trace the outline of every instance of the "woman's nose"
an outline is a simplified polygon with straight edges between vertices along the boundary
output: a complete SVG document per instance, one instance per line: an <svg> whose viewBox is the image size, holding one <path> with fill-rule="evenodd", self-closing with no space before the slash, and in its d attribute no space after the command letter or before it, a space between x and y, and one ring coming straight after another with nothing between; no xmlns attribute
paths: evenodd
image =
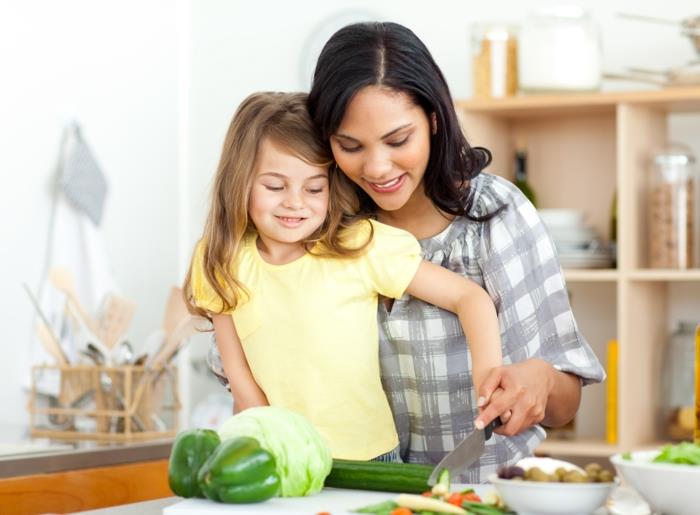
<svg viewBox="0 0 700 515"><path fill-rule="evenodd" d="M375 151L377 152L370 153L364 163L363 170L364 178L372 181L381 182L382 179L388 179L393 167L393 164L390 158L384 153L380 151Z"/></svg>

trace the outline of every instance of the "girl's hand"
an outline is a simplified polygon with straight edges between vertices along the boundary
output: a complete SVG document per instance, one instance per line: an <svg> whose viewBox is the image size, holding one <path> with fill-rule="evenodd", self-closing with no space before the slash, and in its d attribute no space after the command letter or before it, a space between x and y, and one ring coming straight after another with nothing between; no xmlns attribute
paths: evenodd
<svg viewBox="0 0 700 515"><path fill-rule="evenodd" d="M498 367L491 370L482 384L479 391L479 404L483 408L475 423L477 428L482 428L500 414L503 424L494 431L500 435L512 436L544 420L548 399L551 391L553 367L545 361L538 359L531 359L523 362Z"/></svg>

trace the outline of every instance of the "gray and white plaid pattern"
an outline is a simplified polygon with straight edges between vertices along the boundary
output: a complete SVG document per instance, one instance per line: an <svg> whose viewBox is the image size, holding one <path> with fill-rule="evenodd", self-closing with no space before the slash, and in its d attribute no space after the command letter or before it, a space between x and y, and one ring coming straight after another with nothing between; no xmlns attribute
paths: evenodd
<svg viewBox="0 0 700 515"><path fill-rule="evenodd" d="M472 222L464 218L457 218L440 234L420 242L426 259L467 277L485 288L495 303L501 329L504 364L536 357L546 360L560 370L576 373L585 384L604 380L604 372L595 354L579 332L569 305L568 296L552 242L535 209L512 183L491 174L481 174L472 181L474 200L473 215L482 216L505 204L507 208L487 222ZM380 304L378 315L382 379L394 416L400 440L401 456L405 462L436 464L474 429L473 423L478 413L472 379L470 358L462 329L456 315L406 295L395 302L390 313ZM523 457L530 455L546 436L542 427L536 425L514 437L495 435L487 442L484 454L462 478L465 483L484 483L490 474L503 465L513 464Z"/></svg>
<svg viewBox="0 0 700 515"><path fill-rule="evenodd" d="M472 181L474 200L473 215L481 216L505 204L507 208L487 222L472 222L464 218L457 218L440 234L420 242L426 259L466 276L486 289L496 306L501 330L504 362L510 363L536 357L546 360L557 368L580 376L583 384L602 381L606 375L593 351L579 332L569 305L568 296L553 244L535 209L510 182L490 174L481 174ZM392 409L400 441L401 459L406 462L436 464L474 429L473 423L478 413L473 386L468 345L456 315L406 295L395 301L390 314L381 304L378 311L382 381ZM465 483L482 483L502 465L509 465L530 454L546 437L543 427L535 426L513 437L494 435L487 443L483 455L461 479ZM225 385L226 380L215 343L208 356L210 367Z"/></svg>

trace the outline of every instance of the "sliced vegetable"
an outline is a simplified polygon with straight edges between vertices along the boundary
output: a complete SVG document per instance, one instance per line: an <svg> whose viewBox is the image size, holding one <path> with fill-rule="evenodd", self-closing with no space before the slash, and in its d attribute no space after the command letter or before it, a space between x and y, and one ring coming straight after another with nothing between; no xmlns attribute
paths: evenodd
<svg viewBox="0 0 700 515"><path fill-rule="evenodd" d="M447 497L446 502L453 505L462 507L462 505L464 495L458 492L454 492Z"/></svg>
<svg viewBox="0 0 700 515"><path fill-rule="evenodd" d="M421 495L405 494L401 494L394 500L398 505L402 507L408 508L414 511L431 511L441 513L457 515L468 515L467 511L461 508L440 500L427 497Z"/></svg>
<svg viewBox="0 0 700 515"><path fill-rule="evenodd" d="M248 437L239 437L221 443L202 466L198 475L198 480L202 491L206 497L217 502L232 503L250 503L264 501L276 495L280 488L280 478L276 471L275 459L269 452L261 448L259 443L256 439Z"/></svg>
<svg viewBox="0 0 700 515"><path fill-rule="evenodd" d="M325 486L340 488L406 493L422 493L429 489L427 482L432 472L432 467L425 465L398 463L372 462L344 460L333 460L331 471L325 481Z"/></svg>
<svg viewBox="0 0 700 515"><path fill-rule="evenodd" d="M208 429L193 429L180 432L177 436L172 446L168 464L168 480L170 488L176 495L187 498L194 497L204 497L197 481L197 476L200 468L213 452L220 442L219 436L215 431Z"/></svg>
<svg viewBox="0 0 700 515"><path fill-rule="evenodd" d="M367 506L365 507L354 510L355 512L360 513L368 513L382 515L389 514L398 507L397 503L393 501L384 501L384 502Z"/></svg>
<svg viewBox="0 0 700 515"><path fill-rule="evenodd" d="M496 506L491 505L483 503L477 502L464 501L462 506L469 511L467 512L474 515L502 515L512 513L506 509L502 509Z"/></svg>

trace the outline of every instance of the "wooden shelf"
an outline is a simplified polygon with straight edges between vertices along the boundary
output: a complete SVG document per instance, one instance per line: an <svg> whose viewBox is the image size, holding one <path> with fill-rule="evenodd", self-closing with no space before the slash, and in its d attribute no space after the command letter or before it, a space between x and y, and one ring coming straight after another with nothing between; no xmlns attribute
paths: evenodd
<svg viewBox="0 0 700 515"><path fill-rule="evenodd" d="M513 179L513 158L517 149L525 147L528 158L528 180L537 195L538 207L571 209L585 213L585 223L605 241L611 238L610 211L613 198L617 201L617 269L564 269L565 280L571 285L573 307L580 329L605 365L608 340L613 337L618 341L618 374L616 408L618 445L610 445L605 442L606 385L593 385L586 388L577 420L577 428L582 435L601 435L599 439L548 440L537 452L565 456L609 456L615 452L658 447L658 402L663 380L662 369L673 301L681 297L686 313L699 311L690 292L667 286L700 285L700 269L672 270L649 269L649 234L648 227L650 174L646 173L652 150L671 140L673 120L670 113L700 113L700 86L636 92L611 92L561 95L527 95L491 100L470 99L456 102L461 124L470 145L488 147L494 158L487 171Z"/></svg>
<svg viewBox="0 0 700 515"><path fill-rule="evenodd" d="M602 457L608 457L620 451L617 445L611 445L602 440L555 440L547 439L535 451L536 454L559 456L579 456Z"/></svg>
<svg viewBox="0 0 700 515"><path fill-rule="evenodd" d="M587 439L559 440L547 439L534 452L539 455L558 456L587 457L608 457L618 453L633 450L637 451L642 450L652 450L660 448L668 442L656 441L634 445L634 449L626 448L622 448L618 445L610 444L602 440Z"/></svg>
<svg viewBox="0 0 700 515"><path fill-rule="evenodd" d="M459 108L475 113L489 114L500 117L539 116L555 114L615 112L618 105L629 103L656 107L671 112L685 112L700 111L700 87L686 87L684 88L671 88L641 92L613 92L581 93L552 95L548 94L538 95L533 94L493 99L475 99L461 100L456 103Z"/></svg>
<svg viewBox="0 0 700 515"><path fill-rule="evenodd" d="M615 269L597 269L593 270L589 269L564 269L565 278L567 282L614 282L618 280L619 276L619 272Z"/></svg>
<svg viewBox="0 0 700 515"><path fill-rule="evenodd" d="M637 281L700 281L700 269L678 270L654 269L646 269L642 270L631 270L628 275L630 279Z"/></svg>

